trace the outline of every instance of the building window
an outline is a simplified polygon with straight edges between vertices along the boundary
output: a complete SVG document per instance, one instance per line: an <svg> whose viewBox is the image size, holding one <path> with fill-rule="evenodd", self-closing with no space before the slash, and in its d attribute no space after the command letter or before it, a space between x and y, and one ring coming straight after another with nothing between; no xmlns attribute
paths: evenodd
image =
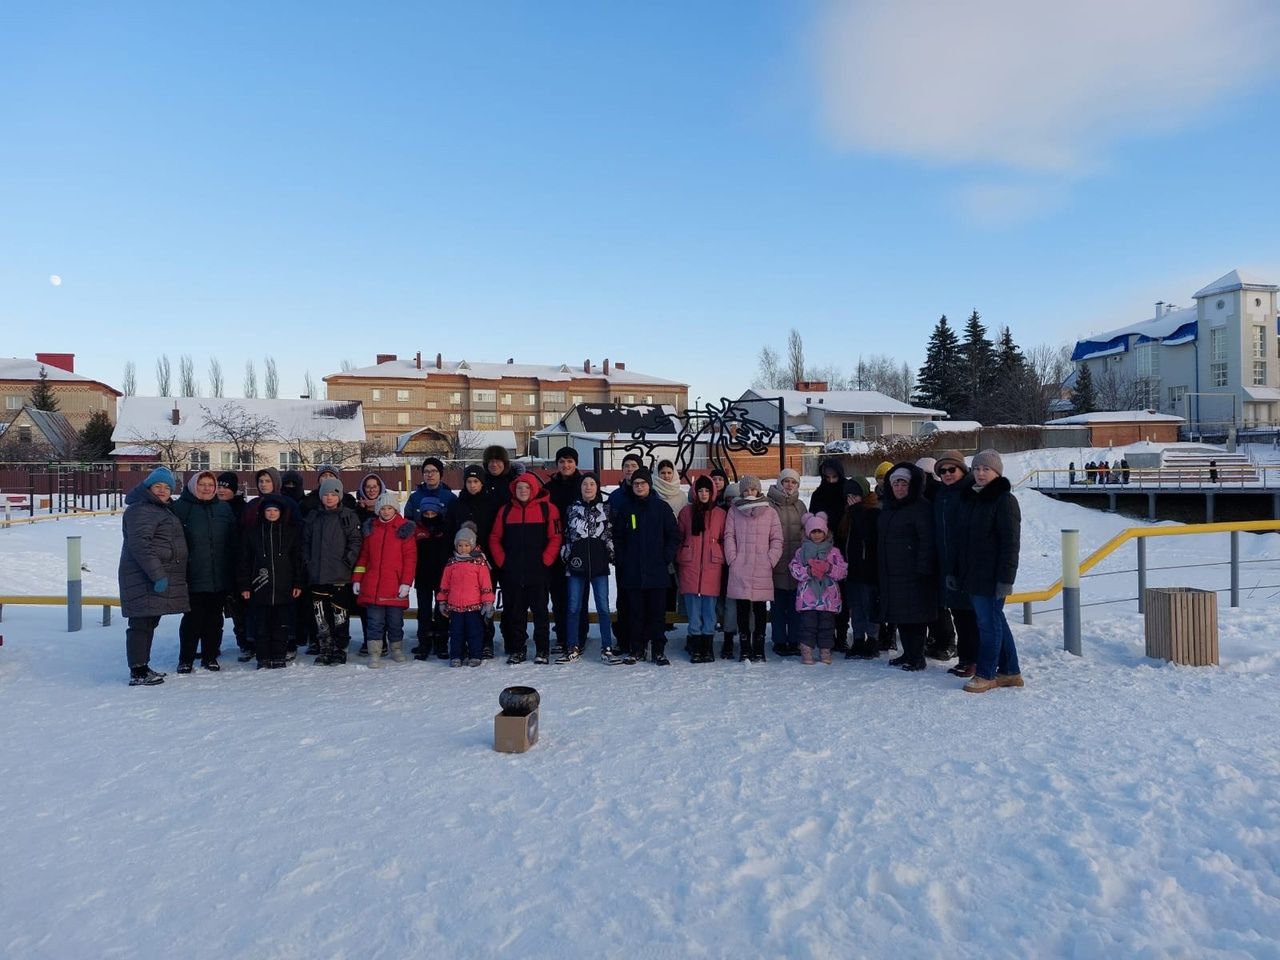
<svg viewBox="0 0 1280 960"><path fill-rule="evenodd" d="M397 425L408 425L410 421L410 414L407 412L397 412L396 417L396 421Z"/></svg>
<svg viewBox="0 0 1280 960"><path fill-rule="evenodd" d="M473 422L476 427L482 429L489 429L497 426L497 417L496 413L490 412L478 412L473 415Z"/></svg>
<svg viewBox="0 0 1280 960"><path fill-rule="evenodd" d="M553 411L548 411L543 413L543 425L546 426L554 425L559 419L558 415Z"/></svg>
<svg viewBox="0 0 1280 960"><path fill-rule="evenodd" d="M565 391L546 391L543 395L544 406L555 404L565 404Z"/></svg>
<svg viewBox="0 0 1280 960"><path fill-rule="evenodd" d="M1267 381L1266 360L1255 360L1253 363L1253 376L1252 381L1253 385L1261 386L1265 386Z"/></svg>
<svg viewBox="0 0 1280 960"><path fill-rule="evenodd" d="M645 405L653 405L654 399L652 395L646 395L644 401Z"/></svg>
<svg viewBox="0 0 1280 960"><path fill-rule="evenodd" d="M458 405L462 404L462 395L461 391L455 391L450 393L449 400L451 404Z"/></svg>
<svg viewBox="0 0 1280 960"><path fill-rule="evenodd" d="M1183 402L1187 389L1186 385L1181 385L1168 388L1170 406L1175 408Z"/></svg>
<svg viewBox="0 0 1280 960"><path fill-rule="evenodd" d="M1160 397L1160 380L1155 378L1149 378L1138 381L1138 391L1140 403L1143 409L1158 410Z"/></svg>
<svg viewBox="0 0 1280 960"><path fill-rule="evenodd" d="M382 399L382 390L378 388L374 388L372 391L372 400L375 402L380 402Z"/></svg>
<svg viewBox="0 0 1280 960"><path fill-rule="evenodd" d="M472 403L496 403L496 391L488 389L475 389L471 391Z"/></svg>
<svg viewBox="0 0 1280 960"><path fill-rule="evenodd" d="M32 427L28 425L19 425L18 432L18 439L20 444L28 444L32 443L33 437Z"/></svg>
<svg viewBox="0 0 1280 960"><path fill-rule="evenodd" d="M211 459L210 454L208 450L202 450L194 449L189 452L188 460L190 471L205 471L210 469Z"/></svg>
<svg viewBox="0 0 1280 960"><path fill-rule="evenodd" d="M572 404L576 406L584 403L584 395L572 395Z"/></svg>
<svg viewBox="0 0 1280 960"><path fill-rule="evenodd" d="M377 411L370 411L368 415L372 424L376 425L381 423L381 413Z"/></svg>
<svg viewBox="0 0 1280 960"><path fill-rule="evenodd" d="M1159 377L1159 355L1157 345L1152 343L1146 343L1136 346L1135 351L1136 370L1138 378L1150 379Z"/></svg>
<svg viewBox="0 0 1280 960"><path fill-rule="evenodd" d="M431 410L437 409L437 401L426 401L426 409Z"/></svg>
<svg viewBox="0 0 1280 960"><path fill-rule="evenodd" d="M526 406L536 406L537 402L537 397L535 393L530 393L526 395Z"/></svg>
<svg viewBox="0 0 1280 960"><path fill-rule="evenodd" d="M865 422L861 420L842 421L842 439L850 440L861 439L865 434Z"/></svg>
<svg viewBox="0 0 1280 960"><path fill-rule="evenodd" d="M510 427L514 426L514 416L509 413L503 413L500 417L500 424L504 427Z"/></svg>
<svg viewBox="0 0 1280 960"><path fill-rule="evenodd" d="M526 415L525 420L526 426L532 427L537 426L537 419L536 415L530 414L531 415Z"/></svg>
<svg viewBox="0 0 1280 960"><path fill-rule="evenodd" d="M281 450L278 456L280 470L297 470L301 469L302 463L302 459L298 450Z"/></svg>
<svg viewBox="0 0 1280 960"><path fill-rule="evenodd" d="M462 422L462 417L460 413L452 413L448 415L448 424L455 427L460 426Z"/></svg>
<svg viewBox="0 0 1280 960"><path fill-rule="evenodd" d="M1211 362L1210 367L1210 380L1213 387L1226 387L1228 383L1228 375L1226 351L1226 328L1215 328L1210 331Z"/></svg>
<svg viewBox="0 0 1280 960"><path fill-rule="evenodd" d="M1265 360L1266 356L1266 331L1264 326L1260 325L1254 325L1253 330L1253 348L1252 357L1256 360Z"/></svg>
<svg viewBox="0 0 1280 960"><path fill-rule="evenodd" d="M246 471L254 469L254 463L253 458L247 455L243 457L239 457L235 451L223 451L220 456L221 464L221 469L226 470Z"/></svg>
<svg viewBox="0 0 1280 960"><path fill-rule="evenodd" d="M11 395L6 397L6 409L11 410L17 410L22 408L23 406L24 397L20 395L17 396Z"/></svg>
<svg viewBox="0 0 1280 960"><path fill-rule="evenodd" d="M397 402L408 402L410 399L410 391L407 389L397 389L396 394L396 398Z"/></svg>
<svg viewBox="0 0 1280 960"><path fill-rule="evenodd" d="M502 405L507 406L512 406L512 393L505 393L501 395L501 401Z"/></svg>

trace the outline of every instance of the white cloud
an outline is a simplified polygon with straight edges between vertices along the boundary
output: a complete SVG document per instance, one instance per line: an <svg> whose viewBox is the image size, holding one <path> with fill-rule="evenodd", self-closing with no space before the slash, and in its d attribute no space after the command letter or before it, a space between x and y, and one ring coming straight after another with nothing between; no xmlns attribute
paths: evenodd
<svg viewBox="0 0 1280 960"><path fill-rule="evenodd" d="M969 220L984 226L1005 227L1020 223L1061 206L1063 189L1057 184L1038 181L978 181L959 188L956 198L956 206Z"/></svg>
<svg viewBox="0 0 1280 960"><path fill-rule="evenodd" d="M1210 104L1255 82L1271 68L1280 34L1280 5L1263 0L972 0L963 4L936 0L860 0L828 3L819 21L817 38L825 127L839 143L850 148L905 155L941 163L988 164L1038 173L1078 174L1096 162L1108 143L1122 136L1176 129L1200 117Z"/></svg>

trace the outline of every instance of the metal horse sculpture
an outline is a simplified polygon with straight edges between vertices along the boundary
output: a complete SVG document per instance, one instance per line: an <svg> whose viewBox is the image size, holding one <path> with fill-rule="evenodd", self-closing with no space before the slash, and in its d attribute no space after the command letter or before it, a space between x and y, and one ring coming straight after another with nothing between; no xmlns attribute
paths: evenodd
<svg viewBox="0 0 1280 960"><path fill-rule="evenodd" d="M738 476L731 453L744 451L753 456L766 455L777 431L752 416L747 408L723 397L718 405L707 401L699 411L691 408L671 419L679 421L680 427L677 437L677 452L674 461L678 475L687 482L695 450L701 442L707 442L709 467L722 469L732 482L737 482ZM652 464L655 447L669 445L669 441L649 440L647 428L639 427L631 432L632 442L623 449L636 452Z"/></svg>

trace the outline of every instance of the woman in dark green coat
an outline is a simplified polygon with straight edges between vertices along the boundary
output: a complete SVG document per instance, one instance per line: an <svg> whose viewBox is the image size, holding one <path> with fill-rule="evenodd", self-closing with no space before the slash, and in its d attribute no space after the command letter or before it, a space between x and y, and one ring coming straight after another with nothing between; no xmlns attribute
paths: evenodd
<svg viewBox="0 0 1280 960"><path fill-rule="evenodd" d="M211 471L203 471L191 477L181 495L173 506L173 511L182 524L188 549L188 565L187 574L190 605L180 624L179 673L191 673L198 649L204 669L217 671L223 631L225 598L233 586L236 537L236 524L234 514L229 504L216 498L217 480Z"/></svg>

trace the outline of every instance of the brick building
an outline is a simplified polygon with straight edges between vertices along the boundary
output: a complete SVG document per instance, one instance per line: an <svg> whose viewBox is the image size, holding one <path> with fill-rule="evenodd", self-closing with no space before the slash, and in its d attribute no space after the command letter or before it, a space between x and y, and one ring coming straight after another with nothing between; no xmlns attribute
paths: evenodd
<svg viewBox="0 0 1280 960"><path fill-rule="evenodd" d="M420 353L404 360L393 354L379 354L374 365L324 376L330 399L362 402L367 436L393 450L398 436L427 426L451 435L507 429L515 433L520 454L525 452L531 437L544 427L556 423L575 404L616 402L687 407L689 385L626 369L625 363L583 361L579 365L516 363L513 358L504 363L445 361L440 354L424 361Z"/></svg>
<svg viewBox="0 0 1280 960"><path fill-rule="evenodd" d="M49 386L58 402L58 410L77 431L83 429L92 414L99 411L104 412L115 423L116 399L122 396L121 392L103 383L74 373L75 355L62 353L37 353L34 360L25 358L0 358L0 395L3 399L3 418L7 420L31 402L32 391L39 381L41 368L45 371Z"/></svg>

